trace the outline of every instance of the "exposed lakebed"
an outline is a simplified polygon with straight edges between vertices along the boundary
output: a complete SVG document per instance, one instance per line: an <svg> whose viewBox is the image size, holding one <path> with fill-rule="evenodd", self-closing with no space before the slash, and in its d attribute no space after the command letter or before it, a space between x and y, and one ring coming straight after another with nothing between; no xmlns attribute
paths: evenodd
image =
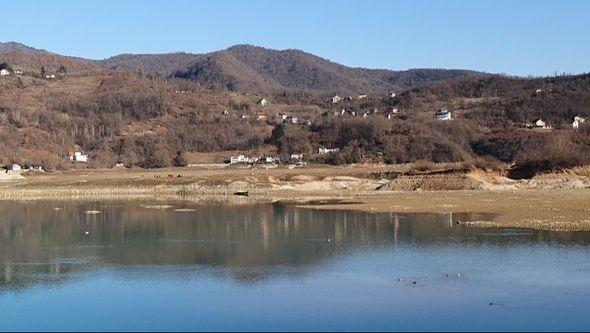
<svg viewBox="0 0 590 333"><path fill-rule="evenodd" d="M4 202L0 203L0 309L2 330L314 330L417 330L590 329L590 319L586 315L590 297L590 233L537 231L521 229L478 229L460 225L456 221L493 219L493 216L477 214L376 214L348 211L313 210L280 204L243 204L169 202L165 204L134 201L76 202Z"/></svg>

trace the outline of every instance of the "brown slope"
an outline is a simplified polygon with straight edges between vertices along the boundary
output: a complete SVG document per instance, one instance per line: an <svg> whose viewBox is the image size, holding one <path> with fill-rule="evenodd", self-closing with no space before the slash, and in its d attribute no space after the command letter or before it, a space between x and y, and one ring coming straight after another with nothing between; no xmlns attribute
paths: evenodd
<svg viewBox="0 0 590 333"><path fill-rule="evenodd" d="M95 62L108 69L120 69L129 70L140 73L161 75L164 76L169 76L180 70L184 70L202 58L201 55L179 52L180 53L158 54L125 54L119 55L106 59Z"/></svg>
<svg viewBox="0 0 590 333"><path fill-rule="evenodd" d="M0 54L0 62L6 62L15 70L20 70L31 73L40 73L42 67L44 67L47 73L53 73L58 70L61 66L65 66L68 74L80 75L93 73L104 72L104 69L93 62L77 58L62 56L50 53L41 53L37 54L23 53L16 53L11 53Z"/></svg>
<svg viewBox="0 0 590 333"><path fill-rule="evenodd" d="M33 48L23 44L15 42L6 42L4 43L0 42L0 54L11 53L20 53L32 55L46 54L50 52L45 50Z"/></svg>
<svg viewBox="0 0 590 333"><path fill-rule="evenodd" d="M179 71L176 75L180 77L187 77L198 82L204 82L211 83L217 80L224 81L228 76L233 78L233 89L241 91L273 92L282 91L302 91L325 94L330 93L347 93L351 94L359 92L380 93L390 90L398 90L411 88L436 82L483 75L484 73L462 70L418 69L400 72L347 67L299 50L286 50L280 51L247 45L239 45L216 53L231 55L232 66L224 66L218 62L210 63L205 58L199 59L192 67L185 71ZM249 68L248 73L256 73L257 83L252 85L254 77L243 75L239 72L232 72L227 69L238 68ZM202 73L218 73L218 77L208 75L203 77ZM205 70L207 66L217 66L217 68Z"/></svg>
<svg viewBox="0 0 590 333"><path fill-rule="evenodd" d="M102 66L111 69L125 69L150 74L187 78L204 85L227 88L238 91L259 92L301 91L324 94L341 93L353 94L358 92L381 93L390 90L400 90L412 88L436 82L483 75L483 73L464 70L418 69L403 71L378 70L348 67L298 50L275 50L248 45L236 45L225 50L204 54L173 53L167 54L122 55L96 62Z"/></svg>

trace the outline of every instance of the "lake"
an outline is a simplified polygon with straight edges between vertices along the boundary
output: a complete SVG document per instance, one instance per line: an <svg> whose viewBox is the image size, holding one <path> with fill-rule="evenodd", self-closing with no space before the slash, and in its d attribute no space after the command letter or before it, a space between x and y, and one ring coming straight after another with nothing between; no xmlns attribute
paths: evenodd
<svg viewBox="0 0 590 333"><path fill-rule="evenodd" d="M312 210L280 204L241 204L170 202L165 204L138 201L76 202L33 201L29 202L0 202L0 330L460 330L590 330L590 233L489 229L475 229L459 225L456 221L494 218L489 216L457 214L373 214L357 212Z"/></svg>

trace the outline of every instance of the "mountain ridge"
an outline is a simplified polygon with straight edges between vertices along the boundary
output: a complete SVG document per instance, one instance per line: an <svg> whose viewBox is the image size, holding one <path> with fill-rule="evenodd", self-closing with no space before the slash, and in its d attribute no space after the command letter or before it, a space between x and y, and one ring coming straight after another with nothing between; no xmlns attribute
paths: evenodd
<svg viewBox="0 0 590 333"><path fill-rule="evenodd" d="M0 54L15 53L22 53L31 55L50 54L50 52L46 50L34 48L21 43L16 42L12 41L6 42L0 42Z"/></svg>
<svg viewBox="0 0 590 333"><path fill-rule="evenodd" d="M390 90L403 90L443 80L449 80L466 77L491 75L487 73L458 69L412 69L401 71L394 71L386 69L373 69L358 67L349 67L297 49L278 50L246 44L238 44L222 50L199 54L180 52L157 54L124 54L97 61L102 66L108 69L125 69L141 73L188 79L207 86L237 91L264 92L299 91L315 93L380 93ZM245 72L251 75L248 77L244 76Z"/></svg>
<svg viewBox="0 0 590 333"><path fill-rule="evenodd" d="M187 79L211 88L233 91L261 93L302 92L316 94L382 93L393 90L399 91L422 86L437 82L465 78L492 75L487 73L460 69L412 69L401 71L346 66L307 52L293 48L280 50L245 44L237 44L222 50L199 54L179 52L156 54L137 54L125 53L101 60L94 60L61 55L15 42L0 43L0 55L2 59L31 71L36 70L43 63L47 63L51 68L69 64L76 72L97 71L101 68L108 70L125 70L147 75L155 75L170 78Z"/></svg>

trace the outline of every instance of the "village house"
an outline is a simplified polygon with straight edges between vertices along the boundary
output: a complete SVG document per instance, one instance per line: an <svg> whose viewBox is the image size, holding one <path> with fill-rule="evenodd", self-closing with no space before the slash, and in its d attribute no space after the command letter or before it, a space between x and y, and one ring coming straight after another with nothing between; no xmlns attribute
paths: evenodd
<svg viewBox="0 0 590 333"><path fill-rule="evenodd" d="M22 75L25 73L21 70L16 70L13 72L17 75Z"/></svg>
<svg viewBox="0 0 590 333"><path fill-rule="evenodd" d="M117 163L116 161L115 166L116 168L120 168L125 166L123 161L121 160L117 160Z"/></svg>
<svg viewBox="0 0 590 333"><path fill-rule="evenodd" d="M56 78L55 74L48 74L44 77L47 79L54 79Z"/></svg>
<svg viewBox="0 0 590 333"><path fill-rule="evenodd" d="M388 95L389 98L395 98L396 94L395 92L389 92Z"/></svg>
<svg viewBox="0 0 590 333"><path fill-rule="evenodd" d="M267 120L267 116L266 113L260 112L258 112L257 115L257 121L265 121Z"/></svg>
<svg viewBox="0 0 590 333"><path fill-rule="evenodd" d="M280 162L280 161L279 157L278 157L268 156L270 157L265 157L263 160L264 163L269 164L279 164Z"/></svg>
<svg viewBox="0 0 590 333"><path fill-rule="evenodd" d="M320 147L318 151L320 155L321 154L327 154L339 152L339 148L330 148Z"/></svg>
<svg viewBox="0 0 590 333"><path fill-rule="evenodd" d="M6 69L1 69L0 72L0 76L5 76L10 75L10 72Z"/></svg>
<svg viewBox="0 0 590 333"><path fill-rule="evenodd" d="M347 115L347 114L354 117L355 115L356 117L356 112L352 110L348 109L342 109L340 113L341 116Z"/></svg>
<svg viewBox="0 0 590 333"><path fill-rule="evenodd" d="M579 116L576 116L572 124L572 128L575 130L579 129L580 124L584 123L585 121L585 119Z"/></svg>
<svg viewBox="0 0 590 333"><path fill-rule="evenodd" d="M268 101L264 98L263 98L257 101L258 106L259 105L262 106L266 106L268 103Z"/></svg>
<svg viewBox="0 0 590 333"><path fill-rule="evenodd" d="M287 116L283 119L283 123L292 124L297 124L299 120L298 119L297 117L291 116Z"/></svg>
<svg viewBox="0 0 590 333"><path fill-rule="evenodd" d="M445 109L442 109L436 112L436 119L440 121L452 120L451 112Z"/></svg>
<svg viewBox="0 0 590 333"><path fill-rule="evenodd" d="M331 103L336 104L342 100L342 97L341 97L337 95L333 96L331 99Z"/></svg>
<svg viewBox="0 0 590 333"><path fill-rule="evenodd" d="M77 152L68 152L68 157L70 161L75 162L87 163L88 161L88 155L84 154L80 152L76 151Z"/></svg>
<svg viewBox="0 0 590 333"><path fill-rule="evenodd" d="M367 95L365 94L359 94L358 97L358 99L366 99L367 97Z"/></svg>
<svg viewBox="0 0 590 333"><path fill-rule="evenodd" d="M241 114L240 117L240 119L246 120L250 118L250 117L249 115Z"/></svg>
<svg viewBox="0 0 590 333"><path fill-rule="evenodd" d="M540 118L533 123L533 127L537 128L546 129L550 128L545 121Z"/></svg>
<svg viewBox="0 0 590 333"><path fill-rule="evenodd" d="M303 154L291 154L290 157L290 159L295 161L299 161L303 160Z"/></svg>
<svg viewBox="0 0 590 333"><path fill-rule="evenodd" d="M22 167L18 164L14 163L6 166L6 172L18 172L22 171Z"/></svg>
<svg viewBox="0 0 590 333"><path fill-rule="evenodd" d="M392 107L388 107L386 110L385 115L388 119L392 119L399 113L399 109L397 108Z"/></svg>
<svg viewBox="0 0 590 333"><path fill-rule="evenodd" d="M390 107L392 106L388 107L387 106L386 113L389 114L397 114L399 111L399 109L394 107Z"/></svg>
<svg viewBox="0 0 590 333"><path fill-rule="evenodd" d="M364 112L362 117L365 118L366 118L371 114L368 112Z"/></svg>
<svg viewBox="0 0 590 333"><path fill-rule="evenodd" d="M258 161L258 159L252 158L248 156L242 155L238 155L240 156L232 156L230 159L230 164L237 164L248 163L246 164L254 163Z"/></svg>
<svg viewBox="0 0 590 333"><path fill-rule="evenodd" d="M44 172L43 168L41 167L43 166L35 166L31 165L28 167L28 171L37 171Z"/></svg>

